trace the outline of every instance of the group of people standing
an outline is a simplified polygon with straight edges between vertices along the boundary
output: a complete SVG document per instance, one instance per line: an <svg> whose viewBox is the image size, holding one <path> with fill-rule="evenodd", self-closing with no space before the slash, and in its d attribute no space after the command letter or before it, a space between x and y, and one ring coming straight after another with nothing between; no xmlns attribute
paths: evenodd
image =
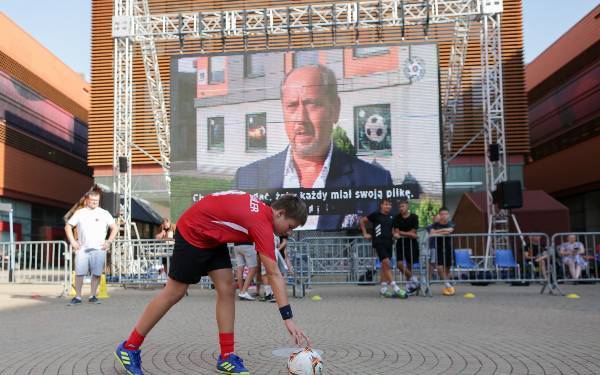
<svg viewBox="0 0 600 375"><path fill-rule="evenodd" d="M392 216L392 201L384 198L380 203L379 210L361 218L359 224L364 238L372 241L372 245L381 263L380 290L380 295L384 297L394 297L405 298L409 295L416 293L420 288L420 283L413 271L413 265L419 262L420 256L420 251L417 233L419 226L419 217L410 211L408 200L399 200L398 205L399 214ZM452 248L451 239L447 236L454 232L454 224L449 218L448 208L442 207L431 225L427 227L427 232L432 238L431 250L432 248L431 260L437 267L438 272L445 282L443 295L450 296L455 295L455 290L450 281L450 266L452 262ZM393 276L392 267L392 261L394 249L394 239L397 266L407 280L405 292L398 286ZM367 222L372 223L372 234L367 231Z"/></svg>

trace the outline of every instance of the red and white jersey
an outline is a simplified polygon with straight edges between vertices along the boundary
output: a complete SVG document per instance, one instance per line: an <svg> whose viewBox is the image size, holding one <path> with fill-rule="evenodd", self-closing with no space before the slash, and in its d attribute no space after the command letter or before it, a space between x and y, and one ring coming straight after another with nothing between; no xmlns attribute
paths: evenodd
<svg viewBox="0 0 600 375"><path fill-rule="evenodd" d="M275 250L273 238L274 234L273 225L273 213L271 207L265 204L250 194L239 191L225 191L208 195L197 202L181 215L177 223L177 230L186 241L198 248L213 248L225 243L236 242L254 242L256 251L275 260Z"/></svg>

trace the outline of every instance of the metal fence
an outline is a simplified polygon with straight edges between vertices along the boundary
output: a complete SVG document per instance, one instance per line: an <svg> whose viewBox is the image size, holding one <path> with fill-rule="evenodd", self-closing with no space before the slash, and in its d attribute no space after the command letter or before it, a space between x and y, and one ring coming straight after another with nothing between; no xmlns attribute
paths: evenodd
<svg viewBox="0 0 600 375"><path fill-rule="evenodd" d="M448 282L453 283L470 283L474 285L484 285L502 282L517 285L540 284L542 294L546 289L551 293L556 292L556 285L552 280L551 264L554 252L548 236L542 233L502 234L477 233L442 236L430 236L424 231L419 231L417 242L407 241L400 244L397 250L391 250L391 263L394 273L394 280L399 283L405 283L410 280L405 276L414 276L419 282L419 290L424 295L432 295L431 284ZM370 242L360 237L331 236L333 237L307 237L294 245L296 250L293 254L294 266L297 270L294 276L294 286L303 288L307 286L322 284L371 284L376 282L379 262Z"/></svg>
<svg viewBox="0 0 600 375"><path fill-rule="evenodd" d="M422 229L418 234L416 252L411 243L400 246L398 251L392 251L391 263L395 279L399 284L406 283L405 269L409 269L419 281L422 295L432 295L432 285L442 283L484 285L492 283L508 283L515 285L541 284L541 292L562 293L558 285L565 282L582 283L600 282L600 232L578 233L558 233L550 237L542 233L518 233L495 234L480 233L430 236ZM288 240L288 251L293 269L286 281L293 286L293 295L303 297L307 286L323 284L346 284L363 285L377 283L380 264L370 241L357 236L320 236ZM71 285L72 251L65 241L27 241L23 242L0 242L0 282L23 283L45 283L62 284L66 293ZM173 240L114 241L107 255L106 273L108 281L128 286L160 285L166 282L174 244ZM211 284L209 277L204 277L199 284L207 287ZM230 253L235 268L235 257Z"/></svg>
<svg viewBox="0 0 600 375"><path fill-rule="evenodd" d="M120 240L114 241L111 247L110 256L107 257L107 268L110 270L107 278L109 282L113 282L120 283L125 286L130 285L156 285L166 283L167 275L173 250L174 240L159 240L149 239L147 240L132 240L128 241Z"/></svg>
<svg viewBox="0 0 600 375"><path fill-rule="evenodd" d="M71 276L70 272L72 265L72 256L70 248L65 241L22 241L18 242L0 242L0 282L7 283L30 283L63 284L65 293L69 289Z"/></svg>
<svg viewBox="0 0 600 375"><path fill-rule="evenodd" d="M301 278L301 282L307 285L348 283L357 284L369 282L362 277L367 271L375 269L376 258L373 253L370 242L366 241L361 237L340 237L308 237L296 244L297 250L294 254L295 268L299 270L296 277Z"/></svg>
<svg viewBox="0 0 600 375"><path fill-rule="evenodd" d="M475 285L504 282L514 285L527 285L531 283L540 283L542 293L547 289L550 293L554 293L554 285L551 281L550 268L552 253L549 248L550 242L548 236L542 233L505 233L497 234L475 233L473 234L457 234L442 236L428 236L422 248L423 260L427 265L427 273L426 282L423 287L426 294L431 295L431 284L449 282L453 284L468 283Z"/></svg>
<svg viewBox="0 0 600 375"><path fill-rule="evenodd" d="M557 233L552 236L551 241L554 251L551 268L553 275L553 279L556 284L567 282L580 283L594 283L600 281L600 232L575 232L571 233Z"/></svg>

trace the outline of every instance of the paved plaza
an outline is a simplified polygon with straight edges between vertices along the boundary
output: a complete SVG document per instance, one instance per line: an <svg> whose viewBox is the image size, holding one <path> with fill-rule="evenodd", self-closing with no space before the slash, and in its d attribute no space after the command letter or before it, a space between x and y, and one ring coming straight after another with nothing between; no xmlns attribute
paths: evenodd
<svg viewBox="0 0 600 375"><path fill-rule="evenodd" d="M327 374L570 374L600 374L600 285L564 285L565 291L578 293L580 300L539 294L539 286L513 287L505 285L479 287L459 286L455 297L442 297L436 286L434 298L412 297L407 300L379 299L375 287L335 286L314 287L305 299L292 299L297 322L313 339L315 348L322 350ZM9 286L0 284L0 374L125 374L115 363L112 351L118 341L126 337L146 303L158 291L109 288L111 298L100 304L66 308L67 299L55 298L59 291L56 287L28 285ZM163 319L147 339L144 346L143 366L147 374L213 374L218 345L214 317L214 291L192 288L190 294ZM275 305L267 302L238 302L237 307L236 341L238 351L253 374L285 374L286 359L274 356L272 351L291 346ZM475 293L476 299L463 299L465 292ZM316 293L323 297L319 303L310 299Z"/></svg>

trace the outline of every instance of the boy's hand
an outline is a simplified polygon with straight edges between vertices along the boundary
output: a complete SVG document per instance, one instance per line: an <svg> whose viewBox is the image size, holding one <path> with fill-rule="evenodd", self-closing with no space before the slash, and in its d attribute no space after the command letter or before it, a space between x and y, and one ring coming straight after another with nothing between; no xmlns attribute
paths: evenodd
<svg viewBox="0 0 600 375"><path fill-rule="evenodd" d="M363 235L364 239L369 240L373 239L372 238L371 234L367 233L363 233Z"/></svg>
<svg viewBox="0 0 600 375"><path fill-rule="evenodd" d="M288 319L284 321L284 323L287 329L290 334L294 339L295 344L299 346L304 346L302 341L306 341L307 346L311 346L313 344L312 343L308 337L296 326L292 320L293 319Z"/></svg>

